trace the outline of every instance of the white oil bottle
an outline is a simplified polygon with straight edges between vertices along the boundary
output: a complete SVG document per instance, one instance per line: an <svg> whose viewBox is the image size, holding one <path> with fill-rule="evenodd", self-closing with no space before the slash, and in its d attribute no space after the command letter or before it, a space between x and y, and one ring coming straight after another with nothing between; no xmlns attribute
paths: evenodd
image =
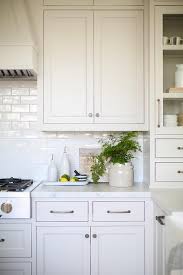
<svg viewBox="0 0 183 275"><path fill-rule="evenodd" d="M51 160L49 165L48 168L48 181L55 182L58 180L58 174L56 164L55 165L53 154L52 155Z"/></svg>
<svg viewBox="0 0 183 275"><path fill-rule="evenodd" d="M65 174L69 176L70 176L70 164L67 152L67 148L65 145L64 150L61 163L60 172L60 176L63 176Z"/></svg>

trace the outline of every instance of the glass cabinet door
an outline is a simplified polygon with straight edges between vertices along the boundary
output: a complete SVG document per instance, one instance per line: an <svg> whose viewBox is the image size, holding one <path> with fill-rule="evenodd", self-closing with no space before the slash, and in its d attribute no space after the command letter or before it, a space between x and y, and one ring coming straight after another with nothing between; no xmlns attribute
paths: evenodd
<svg viewBox="0 0 183 275"><path fill-rule="evenodd" d="M183 134L183 7L176 6L163 7L156 7L155 14L155 79L156 101L156 132L160 134Z"/></svg>

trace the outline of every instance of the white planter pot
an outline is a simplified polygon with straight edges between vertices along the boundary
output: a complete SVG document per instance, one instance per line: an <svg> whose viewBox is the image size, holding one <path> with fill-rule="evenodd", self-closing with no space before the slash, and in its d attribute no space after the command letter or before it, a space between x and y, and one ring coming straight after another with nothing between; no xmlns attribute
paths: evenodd
<svg viewBox="0 0 183 275"><path fill-rule="evenodd" d="M111 186L118 187L129 187L133 185L133 167L131 163L127 163L125 164L111 164L110 168L109 169L109 183Z"/></svg>

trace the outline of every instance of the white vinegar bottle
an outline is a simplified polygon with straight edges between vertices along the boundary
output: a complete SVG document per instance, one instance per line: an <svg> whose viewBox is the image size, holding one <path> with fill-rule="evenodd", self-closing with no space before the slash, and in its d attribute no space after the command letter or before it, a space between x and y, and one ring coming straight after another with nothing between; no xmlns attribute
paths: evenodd
<svg viewBox="0 0 183 275"><path fill-rule="evenodd" d="M48 167L48 181L56 182L58 179L57 167L56 166L54 160L53 155L52 153L52 157L50 163Z"/></svg>
<svg viewBox="0 0 183 275"><path fill-rule="evenodd" d="M60 172L60 176L65 175L63 174L68 174L66 175L70 176L70 165L68 156L67 151L67 149L65 145L64 150L61 163Z"/></svg>

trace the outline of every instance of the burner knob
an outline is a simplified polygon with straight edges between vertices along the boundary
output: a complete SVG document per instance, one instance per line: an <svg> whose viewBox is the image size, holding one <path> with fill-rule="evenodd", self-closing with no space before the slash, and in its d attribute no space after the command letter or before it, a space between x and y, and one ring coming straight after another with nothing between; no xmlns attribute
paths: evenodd
<svg viewBox="0 0 183 275"><path fill-rule="evenodd" d="M9 213L11 212L13 208L11 203L7 202L5 204L4 202L1 206L1 211L8 214Z"/></svg>

